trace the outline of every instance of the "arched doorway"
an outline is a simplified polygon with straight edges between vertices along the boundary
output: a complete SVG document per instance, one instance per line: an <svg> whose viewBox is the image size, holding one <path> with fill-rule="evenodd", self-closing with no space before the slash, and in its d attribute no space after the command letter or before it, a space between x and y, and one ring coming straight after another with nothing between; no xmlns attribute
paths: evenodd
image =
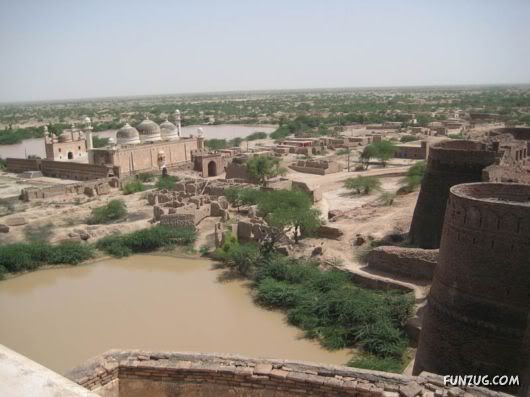
<svg viewBox="0 0 530 397"><path fill-rule="evenodd" d="M215 161L210 161L208 164L208 176L217 176L217 166Z"/></svg>
<svg viewBox="0 0 530 397"><path fill-rule="evenodd" d="M68 152L67 156L69 160L73 159L74 157L73 152Z"/></svg>

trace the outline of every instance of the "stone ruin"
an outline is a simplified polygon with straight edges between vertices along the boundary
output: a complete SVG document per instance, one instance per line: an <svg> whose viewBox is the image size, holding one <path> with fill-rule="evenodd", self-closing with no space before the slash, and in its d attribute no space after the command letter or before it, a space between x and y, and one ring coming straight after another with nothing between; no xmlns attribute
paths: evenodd
<svg viewBox="0 0 530 397"><path fill-rule="evenodd" d="M529 324L530 292L530 185L491 183L470 183L452 186L445 214L439 258L430 292L414 368L415 375L425 371L446 374L519 375L523 383L520 389L515 388L510 391L528 397L530 376L530 329Z"/></svg>
<svg viewBox="0 0 530 397"><path fill-rule="evenodd" d="M164 190L151 192L147 194L148 204L153 206L153 220L163 225L178 226L193 226L198 224L205 218L211 216L216 217L220 217L224 220L229 220L229 215L228 210L229 204L224 195L224 191L227 187L235 185L217 181L213 184L203 180L188 179L177 183L173 191Z"/></svg>
<svg viewBox="0 0 530 397"><path fill-rule="evenodd" d="M22 201L28 202L40 199L48 199L59 196L72 195L84 195L91 197L108 194L110 193L111 189L115 189L119 188L121 183L118 178L105 178L91 181L69 184L59 184L52 186L40 188L36 187L23 188L20 195Z"/></svg>
<svg viewBox="0 0 530 397"><path fill-rule="evenodd" d="M324 175L338 172L342 171L343 167L341 164L335 161L327 160L298 160L297 162L290 165L289 167L294 170L299 172L315 174L320 175Z"/></svg>

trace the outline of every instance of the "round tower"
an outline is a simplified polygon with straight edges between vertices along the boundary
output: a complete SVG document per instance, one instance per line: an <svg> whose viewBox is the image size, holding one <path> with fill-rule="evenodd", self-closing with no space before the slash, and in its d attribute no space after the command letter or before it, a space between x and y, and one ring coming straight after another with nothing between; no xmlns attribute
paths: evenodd
<svg viewBox="0 0 530 397"><path fill-rule="evenodd" d="M495 151L488 150L485 144L477 142L464 140L448 140L429 146L427 165L413 217L409 235L411 242L421 248L434 249L439 247L446 204L450 187L461 183L478 182L482 181L482 170L495 162Z"/></svg>
<svg viewBox="0 0 530 397"><path fill-rule="evenodd" d="M527 331L530 302L530 185L495 183L471 183L452 186L445 214L439 257L424 317L414 369L415 374L425 371L441 374L464 375L517 375L528 381L528 369L527 356L529 343Z"/></svg>

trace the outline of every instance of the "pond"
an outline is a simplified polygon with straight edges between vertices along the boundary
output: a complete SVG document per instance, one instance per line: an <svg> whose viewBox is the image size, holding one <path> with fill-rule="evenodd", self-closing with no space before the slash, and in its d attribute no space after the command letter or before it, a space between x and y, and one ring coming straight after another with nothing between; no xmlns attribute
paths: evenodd
<svg viewBox="0 0 530 397"><path fill-rule="evenodd" d="M250 290L244 281L222 281L223 271L215 268L211 261L163 256L138 255L122 259L109 259L87 265L41 270L0 282L0 343L58 372L63 372L111 348L230 353L252 356L309 361L332 364L345 364L351 356L351 350L326 351L317 342L303 339L301 330L286 324L285 317L281 312L266 310L253 303Z"/></svg>

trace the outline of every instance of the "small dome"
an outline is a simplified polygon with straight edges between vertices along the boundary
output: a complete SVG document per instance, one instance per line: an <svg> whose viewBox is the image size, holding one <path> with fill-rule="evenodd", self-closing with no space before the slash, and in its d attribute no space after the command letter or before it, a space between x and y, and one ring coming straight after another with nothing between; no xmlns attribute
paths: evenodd
<svg viewBox="0 0 530 397"><path fill-rule="evenodd" d="M160 124L160 127L162 139L178 139L179 137L177 126L166 119L163 123Z"/></svg>
<svg viewBox="0 0 530 397"><path fill-rule="evenodd" d="M141 122L137 127L140 137L142 141L156 141L161 140L160 127L156 123L152 121L147 118L147 119Z"/></svg>
<svg viewBox="0 0 530 397"><path fill-rule="evenodd" d="M140 143L140 138L138 130L127 123L116 132L116 137L118 144L123 145L132 144L136 144Z"/></svg>

